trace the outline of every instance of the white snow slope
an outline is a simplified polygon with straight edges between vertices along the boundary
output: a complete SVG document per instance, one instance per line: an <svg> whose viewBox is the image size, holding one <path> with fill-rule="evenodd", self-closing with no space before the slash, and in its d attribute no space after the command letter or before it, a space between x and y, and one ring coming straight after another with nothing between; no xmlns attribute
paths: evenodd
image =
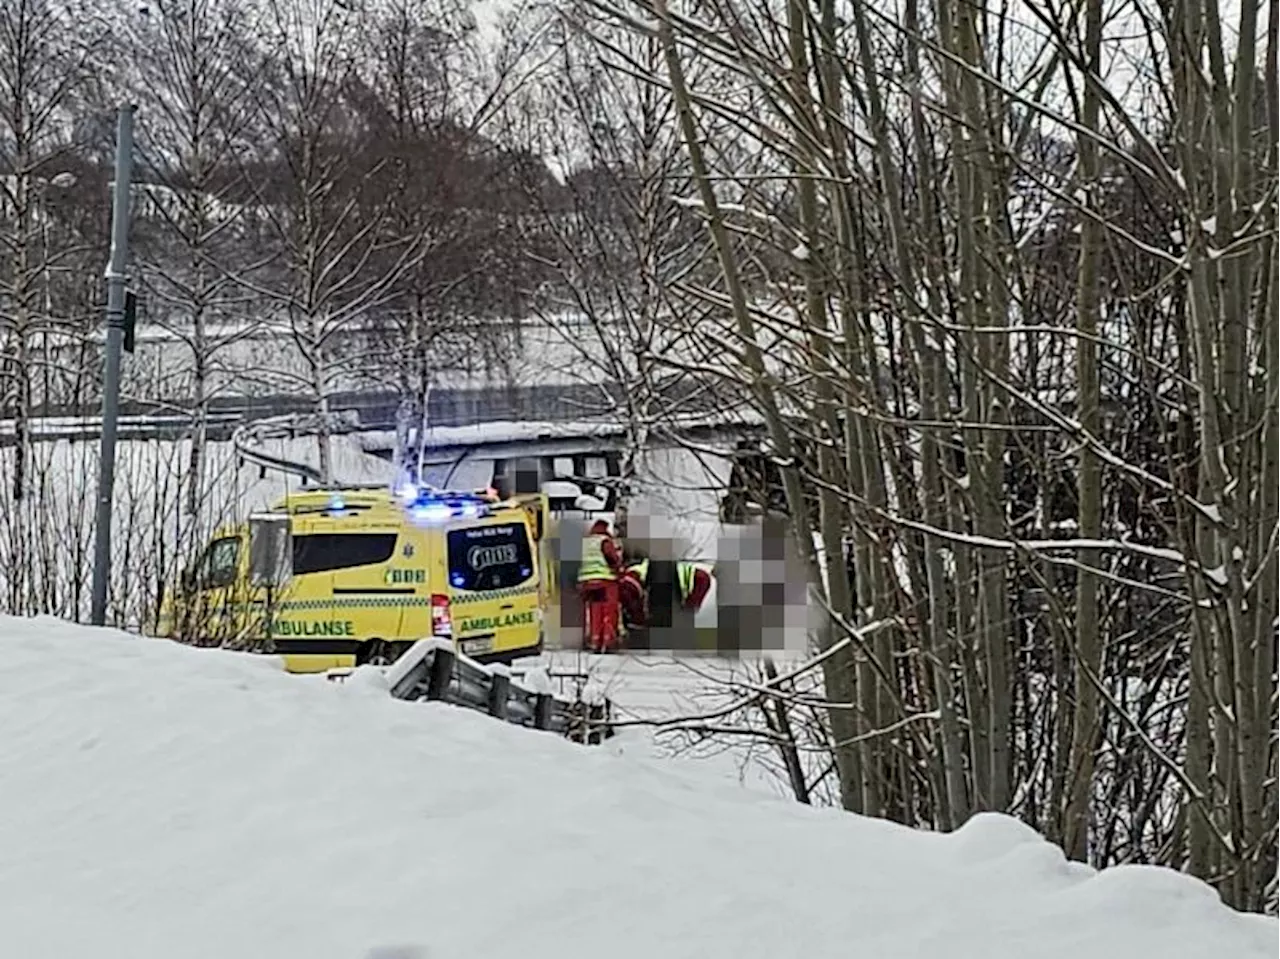
<svg viewBox="0 0 1280 959"><path fill-rule="evenodd" d="M1276 955L1277 924L1226 910L1207 886L1171 871L1136 867L1094 872L1066 864L1058 851L1009 817L982 815L951 836L923 833L834 811L816 811L702 778L692 766L662 768L450 707L393 701L371 669L338 686L283 675L271 658L201 650L42 620L0 620L0 954L20 959L362 959L399 945L414 959L754 959L1253 959Z"/></svg>

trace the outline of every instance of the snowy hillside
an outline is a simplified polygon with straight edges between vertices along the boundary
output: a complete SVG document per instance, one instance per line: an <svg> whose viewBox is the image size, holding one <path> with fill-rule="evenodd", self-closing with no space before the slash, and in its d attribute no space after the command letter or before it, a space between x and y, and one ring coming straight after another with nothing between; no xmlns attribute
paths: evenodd
<svg viewBox="0 0 1280 959"><path fill-rule="evenodd" d="M413 959L489 959L516 954L535 959L800 959L943 957L947 959L1250 959L1275 956L1276 922L1234 914L1198 881L1158 869L1125 868L1094 875L1009 818L987 815L946 837L770 799L701 774L694 764L665 767L508 726L455 708L393 701L368 671L342 686L280 674L272 660L133 638L55 622L0 620L7 666L0 679L0 914L6 955L58 959L362 959L396 946Z"/></svg>

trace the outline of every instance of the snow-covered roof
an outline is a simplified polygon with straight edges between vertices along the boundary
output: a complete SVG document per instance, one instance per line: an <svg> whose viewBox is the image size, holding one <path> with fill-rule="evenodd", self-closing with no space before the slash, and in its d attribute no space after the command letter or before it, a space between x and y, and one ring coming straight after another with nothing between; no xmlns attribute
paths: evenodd
<svg viewBox="0 0 1280 959"><path fill-rule="evenodd" d="M580 439L624 436L627 431L626 424L616 420L579 420L573 421L500 421L457 427L431 427L426 432L426 449L452 448L535 442L543 440ZM706 414L672 418L662 424L663 430L674 432L688 430L758 426L761 421L757 415L749 411L728 414ZM393 447L396 439L393 431L371 431L359 434L359 441L365 450L381 450Z"/></svg>

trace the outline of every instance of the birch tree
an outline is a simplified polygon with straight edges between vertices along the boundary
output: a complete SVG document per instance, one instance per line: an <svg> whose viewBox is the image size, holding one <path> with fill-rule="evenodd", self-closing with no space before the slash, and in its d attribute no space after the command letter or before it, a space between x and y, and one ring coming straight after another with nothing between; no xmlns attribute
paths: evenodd
<svg viewBox="0 0 1280 959"><path fill-rule="evenodd" d="M636 37L582 8L560 16L560 44L553 69L544 74L540 100L530 103L530 144L563 166L564 189L546 191L538 181L528 185L541 219L527 254L550 269L555 278L534 301L535 313L567 356L562 374L598 387L599 397L581 415L614 417L625 428L614 510L622 525L643 470L643 453L668 422L696 408L722 407L725 392L690 374L684 365L698 354L699 319L706 311L675 294L674 282L694 276L705 264L705 242L690 212L677 201L689 192L672 102L656 78L662 63L661 47L653 36Z"/></svg>
<svg viewBox="0 0 1280 959"><path fill-rule="evenodd" d="M1080 551L1076 603L1076 653L1079 665L1075 680L1076 703L1072 736L1072 754L1075 759L1065 818L1064 846L1070 857L1087 862L1091 790L1100 698L1090 676L1102 676L1102 645L1099 620L1099 580L1092 570L1101 558L1096 550L1086 549ZM1097 203L1087 198L1080 237L1077 302L1079 338L1076 345L1079 419L1082 430L1095 437L1100 431L1100 394L1096 340L1099 331L1100 291L1099 260L1103 235ZM1079 172L1087 197L1101 188L1098 137L1100 99L1097 85L1086 81L1083 85L1080 122L1083 129L1078 139ZM1100 462L1096 451L1086 446L1081 448L1078 481L1079 536L1085 540L1097 540L1102 534ZM1100 75L1103 13L1101 0L1087 0L1085 8L1084 68L1092 75Z"/></svg>
<svg viewBox="0 0 1280 959"><path fill-rule="evenodd" d="M267 174L254 191L265 221L265 230L277 252L266 277L244 284L264 298L271 314L281 318L301 358L300 372L291 376L313 402L320 471L326 482L332 481L330 396L340 383L356 381L370 363L354 345L360 329L394 296L394 285L421 256L422 236L416 231L407 235L388 229L397 198L386 190L385 174L394 163L372 137L358 104L361 87L358 74L365 21L360 11L337 0L273 0L268 6L266 64L253 98L271 152L258 172Z"/></svg>
<svg viewBox="0 0 1280 959"><path fill-rule="evenodd" d="M772 471L829 625L821 637L830 743L845 808L946 828L980 807L1016 813L1092 863L1163 861L1215 882L1230 903L1258 909L1274 887L1275 719L1274 196L1274 109L1258 109L1275 86L1274 26L1264 45L1256 3L1227 29L1217 8L1194 2L1156 9L1134 0L1118 14L1147 33L1108 28L1100 5L1027 5L1031 19L941 0L892 12L854 2L843 22L832 5L743 3L690 12L658 2L596 6L643 37L656 35L719 274L713 283L674 286L727 318L731 357L768 427ZM1138 43L1152 68L1126 89L1114 65ZM758 147L752 165L733 155L724 130ZM715 64L718 85L689 82L697 64ZM843 571L832 562L846 541L854 554Z"/></svg>
<svg viewBox="0 0 1280 959"><path fill-rule="evenodd" d="M13 503L10 552L10 609L28 613L32 591L24 574L32 551L33 517L25 502L31 485L31 451L30 425L37 372L48 365L50 338L68 334L68 328L53 315L51 277L83 248L74 237L55 223L50 208L76 183L75 114L92 109L96 59L104 55L108 36L101 21L77 17L74 11L43 0L16 0L0 9L0 195L0 256L0 334L3 338L0 362L0 405L13 422L14 455L8 483Z"/></svg>
<svg viewBox="0 0 1280 959"><path fill-rule="evenodd" d="M1259 22L1260 2L1242 2L1239 21L1228 29L1218 2L1177 4L1165 10L1175 114L1176 168L1165 170L1183 190L1186 283L1185 320L1196 399L1196 440L1200 455L1194 487L1178 514L1189 589L1195 600L1191 644L1192 676L1187 735L1189 862L1192 873L1217 880L1226 901L1241 908L1259 908L1274 869L1275 767L1275 665L1277 597L1276 406L1280 376L1277 359L1276 220L1277 123L1276 106L1276 4L1270 4L1265 46ZM1260 123L1259 100L1269 104Z"/></svg>
<svg viewBox="0 0 1280 959"><path fill-rule="evenodd" d="M137 239L148 303L147 319L173 334L190 354L189 400L192 417L189 457L185 471L183 509L192 523L189 535L199 540L204 532L195 522L204 495L209 402L217 394L216 365L225 349L256 330L253 303L237 279L252 276L254 253L243 223L246 203L253 197L240 158L255 147L261 127L254 116L251 94L256 82L250 38L256 30L255 19L237 0L176 0L153 5L132 38L139 70L137 98L146 121L138 126L139 171L156 227Z"/></svg>
<svg viewBox="0 0 1280 959"><path fill-rule="evenodd" d="M420 253L393 285L393 295L375 328L376 369L394 376L400 397L396 420L396 473L411 480L421 472L431 390L446 377L501 370L512 338L513 317L519 312L520 265L510 250L518 245L519 206L514 187L532 158L500 146L484 135L494 118L487 105L497 89L511 79L505 72L490 78L478 63L476 27L468 9L417 0L388 7L370 34L363 74L375 119L372 133L396 161L383 169L387 189L399 197L384 225L390 235L421 237Z"/></svg>

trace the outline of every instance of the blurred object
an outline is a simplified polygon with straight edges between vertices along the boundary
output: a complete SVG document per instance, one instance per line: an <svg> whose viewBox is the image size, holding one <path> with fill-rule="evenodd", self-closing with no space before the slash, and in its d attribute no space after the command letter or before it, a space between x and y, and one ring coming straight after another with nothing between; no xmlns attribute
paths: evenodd
<svg viewBox="0 0 1280 959"><path fill-rule="evenodd" d="M716 647L714 631L699 632L695 619L714 586L713 566L693 562L643 558L628 565L619 581L620 601L624 613L629 648L663 648L713 651ZM654 634L662 639L656 647L653 641Z"/></svg>
<svg viewBox="0 0 1280 959"><path fill-rule="evenodd" d="M629 650L674 650L735 656L743 651L784 650L803 654L819 613L810 607L806 562L797 551L784 516L766 515L747 525L705 524L633 510L629 515L623 551L627 566L619 580L619 597L623 612ZM679 534L687 528L697 537L697 546Z"/></svg>
<svg viewBox="0 0 1280 959"><path fill-rule="evenodd" d="M627 628L645 626L648 621L647 592L648 559L642 559L628 565L619 581L620 602Z"/></svg>
<svg viewBox="0 0 1280 959"><path fill-rule="evenodd" d="M747 526L725 527L717 547L716 578L718 623L722 652L727 641L736 652L775 649L803 652L807 649L809 633L817 614L810 606L807 562L798 553L785 519L767 514L759 522Z"/></svg>

